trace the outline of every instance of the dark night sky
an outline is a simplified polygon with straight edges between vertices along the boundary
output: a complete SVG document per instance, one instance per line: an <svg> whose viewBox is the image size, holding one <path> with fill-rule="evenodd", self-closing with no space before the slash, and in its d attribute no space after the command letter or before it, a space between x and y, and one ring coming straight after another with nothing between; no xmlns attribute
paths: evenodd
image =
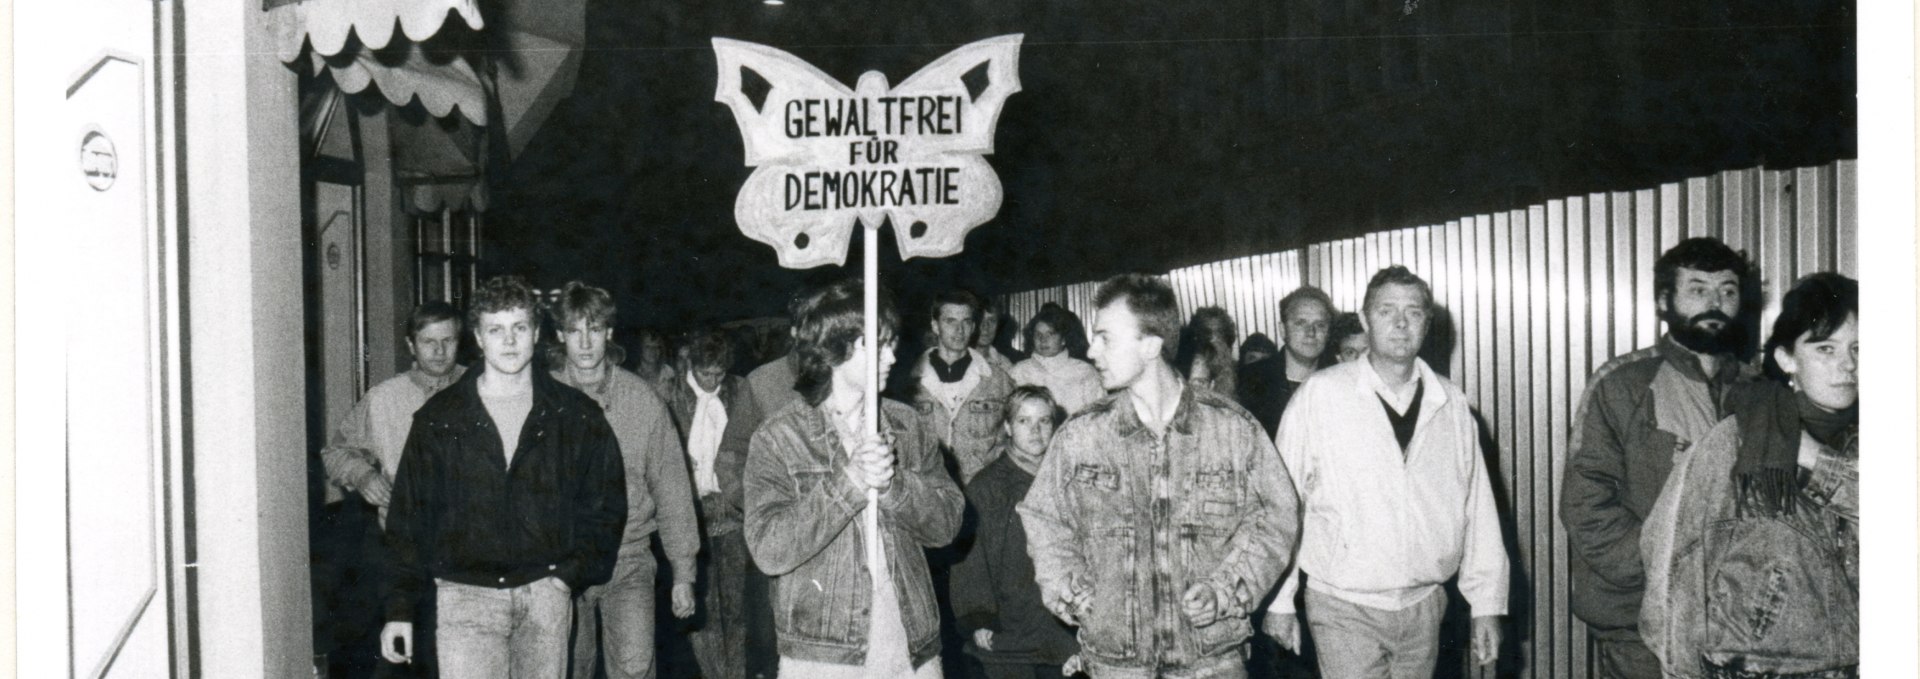
<svg viewBox="0 0 1920 679"><path fill-rule="evenodd" d="M1007 100L990 161L1003 180L1007 198L998 217L973 232L959 257L899 263L890 234L882 236L883 277L911 304L930 290L955 284L991 294L1094 279L1129 270L1154 271L1384 229L1424 224L1591 191L1632 189L1733 168L1803 166L1857 156L1853 3L1759 1L1703 4L1634 0L1546 10L1521 1L1420 0L1409 14L1404 0L1024 3L791 1L779 8L751 0L655 2L589 0L587 46L576 90L494 185L489 271L524 273L545 288L578 277L615 291L624 323L677 326L777 313L794 286L845 274L832 267L803 272L780 270L771 248L741 236L731 219L736 192L749 173L732 115L715 101L714 36L779 46L850 85L866 70L880 70L894 83L961 44L1005 33L1025 33L1019 64L1023 90ZM848 268L859 269L856 239Z"/></svg>

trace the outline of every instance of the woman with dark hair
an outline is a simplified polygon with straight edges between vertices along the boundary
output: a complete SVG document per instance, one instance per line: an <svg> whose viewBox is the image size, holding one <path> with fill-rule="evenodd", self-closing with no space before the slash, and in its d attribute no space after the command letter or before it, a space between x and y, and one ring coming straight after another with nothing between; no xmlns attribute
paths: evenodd
<svg viewBox="0 0 1920 679"><path fill-rule="evenodd" d="M1358 314L1353 312L1345 312L1337 315L1330 324L1327 348L1320 361L1322 367L1358 360L1365 356L1368 346L1368 339Z"/></svg>
<svg viewBox="0 0 1920 679"><path fill-rule="evenodd" d="M1042 308L1028 323L1024 331L1026 345L1032 352L1031 357L1015 365L1010 375L1016 385L1037 385L1048 389L1068 415L1076 413L1087 405L1105 395L1098 372L1090 363L1071 354L1071 348L1076 335L1084 348L1085 340L1078 318L1064 308L1050 303Z"/></svg>
<svg viewBox="0 0 1920 679"><path fill-rule="evenodd" d="M1195 311L1186 329L1177 359L1177 366L1186 373L1189 385L1209 388L1230 398L1237 397L1237 369L1233 347L1237 340L1237 327L1233 319L1224 309L1217 307L1204 307Z"/></svg>
<svg viewBox="0 0 1920 679"><path fill-rule="evenodd" d="M892 365L898 317L882 291L877 346L870 347L864 337L863 288L857 279L823 287L797 306L798 389L803 399L771 416L752 438L745 471L746 537L754 562L775 579L775 619L781 676L817 678L940 678L940 624L924 549L946 545L959 530L964 499L914 410L898 401L881 401L878 436L870 436L864 420L866 394ZM861 516L870 490L877 491L880 536L866 535ZM885 557L869 571L865 544L878 538ZM866 365L870 355L875 359L878 376Z"/></svg>
<svg viewBox="0 0 1920 679"><path fill-rule="evenodd" d="M1727 396L1728 417L1676 458L1675 468L1641 531L1641 551L1648 568L1640 625L1643 637L1669 677L1854 677L1858 675L1858 285L1840 274L1822 273L1803 278L1788 292L1764 348L1768 380L1734 386Z"/></svg>

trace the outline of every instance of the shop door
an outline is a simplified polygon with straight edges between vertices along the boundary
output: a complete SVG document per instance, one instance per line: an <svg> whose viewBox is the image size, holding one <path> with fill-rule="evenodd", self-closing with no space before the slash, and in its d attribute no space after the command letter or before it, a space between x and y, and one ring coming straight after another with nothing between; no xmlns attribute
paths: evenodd
<svg viewBox="0 0 1920 679"><path fill-rule="evenodd" d="M74 3L71 38L82 44L72 51L64 105L65 128L45 132L62 137L74 164L48 170L64 174L58 186L72 219L61 225L64 252L74 269L63 283L65 351L64 505L55 507L36 506L22 518L63 521L68 537L65 551L68 676L94 677L153 677L173 674L170 635L169 515L165 483L178 434L178 351L170 333L169 315L179 308L157 195L156 20L160 3L128 4L88 0Z"/></svg>

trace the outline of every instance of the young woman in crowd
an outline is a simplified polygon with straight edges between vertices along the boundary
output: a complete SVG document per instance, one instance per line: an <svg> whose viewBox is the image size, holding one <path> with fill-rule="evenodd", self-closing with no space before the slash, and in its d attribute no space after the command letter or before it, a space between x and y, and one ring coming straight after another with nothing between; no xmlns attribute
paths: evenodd
<svg viewBox="0 0 1920 679"><path fill-rule="evenodd" d="M1073 631L1063 625L1044 607L1026 546L1026 535L1015 508L1030 488L1054 431L1065 415L1045 387L1028 385L1015 388L1005 402L1005 437L992 461L966 486L965 495L977 518L973 546L964 560L955 566L950 579L955 619L968 640L967 651L981 663L988 679L1053 679L1061 676L1062 665L1079 650Z"/></svg>
<svg viewBox="0 0 1920 679"><path fill-rule="evenodd" d="M1368 339L1357 313L1349 312L1337 314L1330 326L1326 353L1321 360L1322 367L1357 360L1365 355L1368 345Z"/></svg>
<svg viewBox="0 0 1920 679"><path fill-rule="evenodd" d="M1045 387L1070 416L1105 394L1097 370L1083 358L1086 341L1080 320L1068 310L1051 303L1042 308L1028 323L1024 331L1026 345L1032 352L1031 357L1014 365L1011 375L1016 385L1034 385ZM1077 357L1071 349L1077 343L1082 349Z"/></svg>
<svg viewBox="0 0 1920 679"><path fill-rule="evenodd" d="M1194 312L1185 331L1177 362L1178 367L1185 369L1191 385L1205 387L1232 398L1237 394L1237 370L1234 346L1237 341L1237 326L1233 318L1223 309L1218 307L1202 307Z"/></svg>

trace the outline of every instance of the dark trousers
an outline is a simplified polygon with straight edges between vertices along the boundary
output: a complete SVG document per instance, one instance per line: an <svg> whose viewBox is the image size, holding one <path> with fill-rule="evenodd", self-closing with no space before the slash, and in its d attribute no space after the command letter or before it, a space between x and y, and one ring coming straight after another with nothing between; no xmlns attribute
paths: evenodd
<svg viewBox="0 0 1920 679"><path fill-rule="evenodd" d="M379 636L384 624L385 598L391 585L392 557L385 545L376 509L351 495L346 500L324 508L314 538L315 599L322 603L316 607L316 644L327 652L330 678L434 677L434 599L430 593L416 611L412 665L394 665L381 658Z"/></svg>
<svg viewBox="0 0 1920 679"><path fill-rule="evenodd" d="M703 679L743 679L746 659L744 589L748 557L743 530L722 535L705 537L700 562L700 575L695 586L699 606L689 636Z"/></svg>
<svg viewBox="0 0 1920 679"><path fill-rule="evenodd" d="M748 679L772 679L778 675L778 660L777 638L774 622L772 578L759 570L749 559L746 565L744 590L742 600L745 622L745 671Z"/></svg>
<svg viewBox="0 0 1920 679"><path fill-rule="evenodd" d="M1638 636L1629 632L1609 631L1605 632L1595 631L1593 643L1596 674L1600 679L1659 679L1662 675L1660 663Z"/></svg>
<svg viewBox="0 0 1920 679"><path fill-rule="evenodd" d="M995 664L981 663L982 675L986 679L1062 679L1061 666L1057 665L1029 664Z"/></svg>

